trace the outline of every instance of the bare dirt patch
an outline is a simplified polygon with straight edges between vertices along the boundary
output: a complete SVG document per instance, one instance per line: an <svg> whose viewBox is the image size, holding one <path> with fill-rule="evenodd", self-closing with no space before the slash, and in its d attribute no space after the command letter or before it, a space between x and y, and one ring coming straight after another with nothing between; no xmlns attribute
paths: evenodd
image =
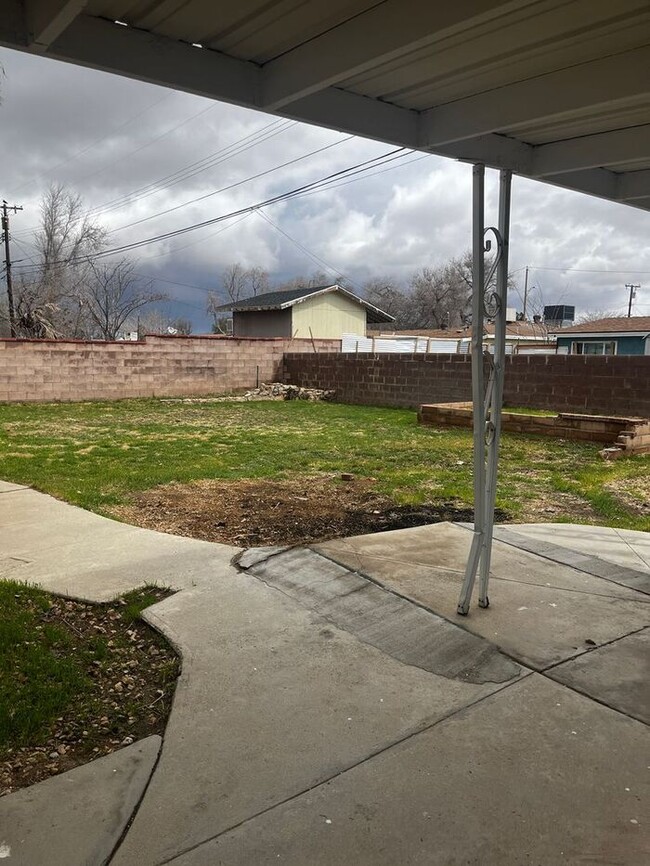
<svg viewBox="0 0 650 866"><path fill-rule="evenodd" d="M616 500L620 504L625 508L636 514L646 516L650 515L650 475L645 476L641 475L635 478L621 478L607 482L604 487Z"/></svg>
<svg viewBox="0 0 650 866"><path fill-rule="evenodd" d="M598 514L587 501L573 494L556 491L549 491L547 496L525 501L516 521L525 523L532 522L552 522L558 519L565 518L570 515L577 521L584 520L597 524L601 522Z"/></svg>
<svg viewBox="0 0 650 866"><path fill-rule="evenodd" d="M443 502L418 505L400 505L376 491L374 479L360 478L342 480L340 476L294 478L287 480L248 479L244 480L203 480L187 484L169 484L136 494L128 505L114 507L110 512L116 517L139 526L165 532L245 547L307 543L328 539L417 526L444 521L470 521L473 516L472 509L456 502ZM506 520L508 515L500 512L497 519Z"/></svg>

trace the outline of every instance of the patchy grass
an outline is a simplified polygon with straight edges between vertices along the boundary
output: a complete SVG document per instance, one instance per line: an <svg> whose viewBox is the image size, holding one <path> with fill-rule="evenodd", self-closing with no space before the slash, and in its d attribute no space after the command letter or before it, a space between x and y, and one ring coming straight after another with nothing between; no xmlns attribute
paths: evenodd
<svg viewBox="0 0 650 866"><path fill-rule="evenodd" d="M42 590L13 581L0 580L0 794L5 794L108 753L138 739L164 730L179 669L178 659L164 639L139 619L142 610L167 595L168 591L151 587L135 591L109 604L93 605L52 596Z"/></svg>
<svg viewBox="0 0 650 866"><path fill-rule="evenodd" d="M510 413L530 415L538 417L554 417L559 413L544 409L538 409L526 407L512 406L504 406L504 411Z"/></svg>
<svg viewBox="0 0 650 866"><path fill-rule="evenodd" d="M70 653L74 638L69 629L48 621L47 612L51 606L51 600L43 592L12 582L0 582L0 749L9 745L21 746L31 742L76 699L83 701L92 684L80 659Z"/></svg>
<svg viewBox="0 0 650 866"><path fill-rule="evenodd" d="M414 411L308 402L195 403L157 400L136 400L106 403L7 405L0 407L0 456L4 479L26 484L102 514L110 514L115 506L128 505L137 493L172 482L184 484L205 479L288 479L346 472L373 480L374 489L397 504L450 503L472 505L472 436L468 429L418 427ZM620 527L650 530L650 519L612 489L611 484L649 476L650 463L644 455L605 463L597 454L599 445L504 433L497 505L513 519L604 523Z"/></svg>

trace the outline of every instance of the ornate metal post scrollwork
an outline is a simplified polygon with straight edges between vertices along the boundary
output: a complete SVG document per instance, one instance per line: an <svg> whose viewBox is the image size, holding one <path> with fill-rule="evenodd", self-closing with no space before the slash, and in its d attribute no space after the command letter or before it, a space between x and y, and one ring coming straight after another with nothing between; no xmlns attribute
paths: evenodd
<svg viewBox="0 0 650 866"><path fill-rule="evenodd" d="M501 423L505 352L508 256L510 211L511 171L500 172L499 214L498 228L484 226L484 165L475 165L473 169L473 287L472 310L472 387L474 443L474 531L458 607L458 614L468 614L476 576L480 569L479 590L479 607L489 607L488 588L491 556ZM495 323L494 352L491 356L484 343L484 322L486 318ZM492 233L496 247L495 254L487 275L485 271L485 254L492 250L492 239L486 239L487 233ZM489 367L488 383L485 387L485 365Z"/></svg>

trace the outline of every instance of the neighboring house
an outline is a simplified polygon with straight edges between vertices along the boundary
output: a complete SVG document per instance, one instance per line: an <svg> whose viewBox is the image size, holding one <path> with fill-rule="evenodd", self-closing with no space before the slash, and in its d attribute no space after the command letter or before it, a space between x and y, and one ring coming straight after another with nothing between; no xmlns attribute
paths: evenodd
<svg viewBox="0 0 650 866"><path fill-rule="evenodd" d="M271 292L237 301L220 307L221 312L231 310L233 314L233 335L240 337L272 337L325 338L340 339L344 333L357 333L365 335L368 325L393 322L393 318L365 300L338 285L332 285Z"/></svg>
<svg viewBox="0 0 650 866"><path fill-rule="evenodd" d="M588 322L556 331L558 354L610 355L650 355L650 317L613 317Z"/></svg>

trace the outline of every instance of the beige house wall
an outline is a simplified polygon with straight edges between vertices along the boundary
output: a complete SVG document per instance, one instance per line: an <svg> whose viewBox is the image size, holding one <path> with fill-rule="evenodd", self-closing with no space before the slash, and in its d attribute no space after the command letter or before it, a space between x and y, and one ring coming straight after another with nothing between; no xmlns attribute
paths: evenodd
<svg viewBox="0 0 650 866"><path fill-rule="evenodd" d="M292 335L296 338L309 338L312 334L314 338L327 339L340 339L345 332L365 336L366 330L366 310L358 303L337 292L330 293L315 296L292 306Z"/></svg>

